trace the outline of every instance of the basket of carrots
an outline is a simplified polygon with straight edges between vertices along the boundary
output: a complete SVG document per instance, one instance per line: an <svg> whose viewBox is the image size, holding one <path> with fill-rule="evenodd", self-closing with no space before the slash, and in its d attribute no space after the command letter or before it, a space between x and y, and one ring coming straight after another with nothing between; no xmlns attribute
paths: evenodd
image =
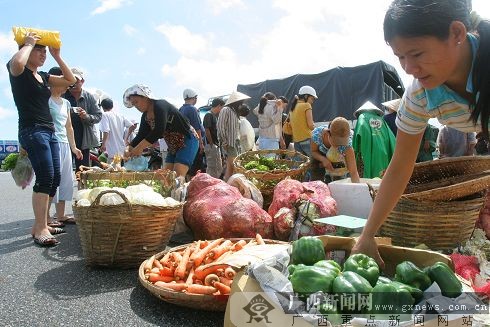
<svg viewBox="0 0 490 327"><path fill-rule="evenodd" d="M227 257L240 255L240 251L245 250L251 247L269 244L287 244L286 242L264 239L258 234L255 238L235 239L219 239L207 241L196 241L192 243L175 247L164 251L152 256L141 264L139 270L139 279L142 285L154 295L163 300L170 303L195 309L211 311L225 311L233 280L239 267L225 262Z"/></svg>

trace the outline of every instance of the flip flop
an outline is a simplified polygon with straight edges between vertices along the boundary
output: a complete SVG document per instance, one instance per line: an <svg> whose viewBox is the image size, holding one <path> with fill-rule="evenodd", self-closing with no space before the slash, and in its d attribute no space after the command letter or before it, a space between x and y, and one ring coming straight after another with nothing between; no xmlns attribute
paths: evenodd
<svg viewBox="0 0 490 327"><path fill-rule="evenodd" d="M58 245L60 242L55 238L51 236L45 235L43 235L39 237L38 238L34 237L34 243L42 247L50 247Z"/></svg>
<svg viewBox="0 0 490 327"><path fill-rule="evenodd" d="M76 224L76 221L74 217L68 217L65 219L58 219L58 222L60 222L64 224ZM58 226L61 227L63 226Z"/></svg>
<svg viewBox="0 0 490 327"><path fill-rule="evenodd" d="M65 226L64 222L60 221L53 220L53 221L47 223L48 226L51 227L55 228L56 227L63 227Z"/></svg>
<svg viewBox="0 0 490 327"><path fill-rule="evenodd" d="M58 227L52 227L52 228L48 230L50 231L51 235L56 235L64 233L65 233L67 232L63 229Z"/></svg>

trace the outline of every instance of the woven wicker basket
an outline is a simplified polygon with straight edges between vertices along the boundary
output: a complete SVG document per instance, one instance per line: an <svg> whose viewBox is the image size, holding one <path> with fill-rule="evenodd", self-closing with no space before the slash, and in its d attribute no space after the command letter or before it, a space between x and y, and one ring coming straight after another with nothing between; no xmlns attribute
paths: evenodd
<svg viewBox="0 0 490 327"><path fill-rule="evenodd" d="M146 260L141 263L139 270L139 279L140 283L154 295L160 299L167 302L181 306L202 310L211 311L225 311L229 295L209 295L191 294L169 290L156 286L152 283L147 281L144 276L144 267ZM165 250L159 253L155 257L156 259L160 259L168 252L170 252L183 250L191 244L187 244ZM286 244L287 242L278 241L276 240L264 239L264 242L268 244ZM240 240L240 238L235 239L231 238L230 240L234 242ZM250 238L243 239L249 241Z"/></svg>
<svg viewBox="0 0 490 327"><path fill-rule="evenodd" d="M432 250L450 250L455 248L469 239L473 231L481 209L485 199L483 196L478 196L472 199L443 202L421 201L409 199L402 197L381 227L380 230L380 235L390 237L394 245L400 246L413 247L421 244L425 244Z"/></svg>
<svg viewBox="0 0 490 327"><path fill-rule="evenodd" d="M410 180L404 193L404 197L410 199L426 201L448 201L464 197L484 190L490 187L490 156L470 156L466 157L449 158L425 162L416 164Z"/></svg>
<svg viewBox="0 0 490 327"><path fill-rule="evenodd" d="M147 257L165 248L173 232L176 222L182 216L183 202L176 206L168 207L130 204L125 195L115 190L108 190L100 193L90 206L82 207L73 204L73 211L78 228L83 252L87 266L101 266L117 268L129 268L136 267ZM150 173L120 173L125 177L129 177L130 181L137 182L139 177L150 181L160 180L166 180L167 176L161 173L152 177ZM124 204L114 205L99 205L101 196L108 193L116 193L124 200ZM88 179L97 180L97 176L103 179L112 178L119 181L124 181L119 173L112 173L108 176L100 173L87 173Z"/></svg>
<svg viewBox="0 0 490 327"><path fill-rule="evenodd" d="M306 156L296 151L282 150L259 150L257 151L249 151L241 154L235 158L234 163L235 172L244 174L261 192L264 199L264 208L268 207L272 200L274 188L280 181L288 177L297 180L302 181L305 174L310 165L310 159ZM260 156L272 156L278 164L285 164L289 169L278 169L267 171L262 171L255 169L248 170L244 168L247 163L258 160Z"/></svg>

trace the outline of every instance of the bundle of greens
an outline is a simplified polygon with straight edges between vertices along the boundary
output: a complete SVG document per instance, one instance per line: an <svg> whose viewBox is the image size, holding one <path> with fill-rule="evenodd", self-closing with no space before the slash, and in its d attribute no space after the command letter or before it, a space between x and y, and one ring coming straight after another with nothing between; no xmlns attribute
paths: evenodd
<svg viewBox="0 0 490 327"><path fill-rule="evenodd" d="M10 171L14 169L17 162L18 156L19 158L19 153L10 153L2 162L2 169L6 171Z"/></svg>

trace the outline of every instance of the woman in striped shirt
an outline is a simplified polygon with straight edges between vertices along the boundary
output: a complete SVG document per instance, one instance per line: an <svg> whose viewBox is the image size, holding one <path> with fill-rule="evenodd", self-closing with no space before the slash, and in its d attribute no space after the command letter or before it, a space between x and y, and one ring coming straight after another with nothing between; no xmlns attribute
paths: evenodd
<svg viewBox="0 0 490 327"><path fill-rule="evenodd" d="M490 110L490 22L481 19L473 13L470 15L466 0L394 0L388 10L384 20L384 39L398 58L403 69L414 77L412 84L407 88L399 108L396 120L398 129L395 153L387 170L365 227L352 252L362 252L374 258L383 266L383 261L379 255L374 236L400 198L411 176L422 136L429 118L436 118L442 123L464 132L481 131L487 135Z"/></svg>

